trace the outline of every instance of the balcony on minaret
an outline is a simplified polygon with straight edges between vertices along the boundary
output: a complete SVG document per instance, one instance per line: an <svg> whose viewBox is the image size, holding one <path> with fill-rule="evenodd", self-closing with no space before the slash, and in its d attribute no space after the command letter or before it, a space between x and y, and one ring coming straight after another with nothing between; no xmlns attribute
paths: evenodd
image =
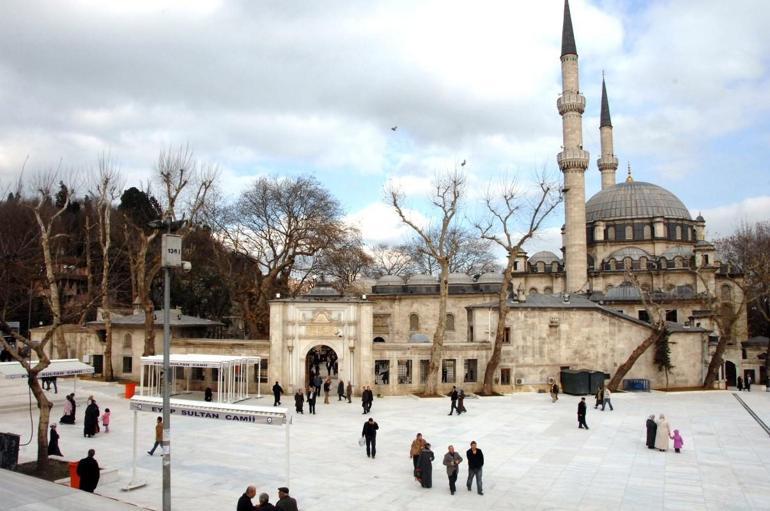
<svg viewBox="0 0 770 511"><path fill-rule="evenodd" d="M615 155L611 154L605 154L600 157L597 161L597 165L600 171L607 170L616 170L619 164L618 159Z"/></svg>
<svg viewBox="0 0 770 511"><path fill-rule="evenodd" d="M586 100L582 94L573 92L564 92L557 100L557 106L560 116L567 112L577 112L582 114L585 110Z"/></svg>
<svg viewBox="0 0 770 511"><path fill-rule="evenodd" d="M588 152L584 150L576 148L565 148L564 150L557 154L557 161L560 168L563 171L567 169L578 169L583 170L587 169L590 156Z"/></svg>

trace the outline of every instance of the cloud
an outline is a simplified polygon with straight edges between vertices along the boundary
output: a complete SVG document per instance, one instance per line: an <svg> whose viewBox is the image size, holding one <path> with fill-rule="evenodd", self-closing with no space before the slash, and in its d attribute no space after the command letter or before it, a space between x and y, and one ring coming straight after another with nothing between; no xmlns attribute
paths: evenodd
<svg viewBox="0 0 770 511"><path fill-rule="evenodd" d="M379 243L384 243L390 245L396 245L404 242L413 237L415 233L410 227L404 224L395 212L392 207L382 202L375 202L357 211L350 213L343 219L346 223L359 229L366 243L373 246ZM405 212L412 221L422 228L428 224L428 219L416 210L406 209Z"/></svg>
<svg viewBox="0 0 770 511"><path fill-rule="evenodd" d="M765 222L770 219L770 194L761 196L750 197L736 203L726 205L694 212L693 217L699 214L703 216L706 222L706 237L711 240L731 235L743 223L753 224L760 221Z"/></svg>

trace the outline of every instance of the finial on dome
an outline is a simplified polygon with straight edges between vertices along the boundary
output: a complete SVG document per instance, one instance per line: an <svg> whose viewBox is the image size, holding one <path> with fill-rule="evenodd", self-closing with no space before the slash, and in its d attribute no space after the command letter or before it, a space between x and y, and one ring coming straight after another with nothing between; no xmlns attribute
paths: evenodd
<svg viewBox="0 0 770 511"><path fill-rule="evenodd" d="M632 175L630 161L628 162L627 171L627 175L626 182L629 183L634 182Z"/></svg>

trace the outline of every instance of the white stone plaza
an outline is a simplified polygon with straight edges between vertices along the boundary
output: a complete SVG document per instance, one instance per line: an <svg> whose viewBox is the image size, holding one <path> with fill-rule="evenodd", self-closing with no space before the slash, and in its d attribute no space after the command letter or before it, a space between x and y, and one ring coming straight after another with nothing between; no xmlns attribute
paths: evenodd
<svg viewBox="0 0 770 511"><path fill-rule="evenodd" d="M488 398L466 398L467 415L449 417L449 399L422 399L404 396L375 399L371 415L379 424L376 460L368 459L358 443L364 419L359 401L318 403L316 416L294 415L291 430L291 473L288 485L302 510L443 510L456 506L460 509L652 509L723 510L770 509L770 437L729 391L691 392L616 393L613 398L614 411L595 410L589 395L588 431L577 429L576 408L579 397L564 395L554 405L547 394L527 393ZM232 509L249 483L277 500L277 488L286 484L285 435L282 427L242 424L188 417L172 417L172 496L174 509ZM153 445L155 415L139 413L138 476L148 484L132 492L121 491L131 476L132 416L121 385L82 381L78 383L77 425L59 425L61 450L69 460L79 460L92 447L101 466L120 470L117 480L99 485L95 493L147 509L161 509L161 456L149 457L146 451ZM464 489L467 466L461 464L457 495L451 496L441 459L451 443L464 455L472 439L485 454L483 497ZM0 430L21 433L23 443L29 439L30 423L24 382L3 382ZM664 414L685 439L681 454L648 450L644 444L644 421L651 414ZM413 478L408 446L417 432L423 433L435 451L432 489L423 489ZM82 431L83 406L88 395L93 395L102 410L108 406L112 412L111 432L84 439ZM10 481L0 476L0 494L5 500L4 509L20 510L45 509L30 502L30 496L9 491ZM752 392L739 394L765 423L770 423L770 395L757 385ZM61 378L51 417L60 417L64 395L73 387ZM20 463L35 459L35 441L20 450ZM40 492L40 503L62 494L52 483L50 493ZM123 505L104 500L99 509L124 509ZM272 395L246 403L271 406ZM285 396L282 402L293 413L293 396ZM38 423L34 400L32 418ZM49 502L50 509L65 509Z"/></svg>

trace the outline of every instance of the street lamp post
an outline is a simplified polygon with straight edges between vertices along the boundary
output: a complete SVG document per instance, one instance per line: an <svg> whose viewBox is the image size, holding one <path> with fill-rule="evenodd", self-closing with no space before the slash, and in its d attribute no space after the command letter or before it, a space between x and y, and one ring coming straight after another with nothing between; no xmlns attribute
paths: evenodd
<svg viewBox="0 0 770 511"><path fill-rule="evenodd" d="M171 231L178 229L183 225L183 221L167 221L157 220L150 223L152 228L167 230L167 234L162 234L161 253L161 264L164 274L163 334L163 374L162 391L163 409L162 413L163 421L163 438L161 444L163 454L162 469L162 484L163 488L162 505L163 511L171 511L171 442L170 419L170 344L171 340L170 323L170 289L171 269L176 268L183 268L186 272L191 268L190 263L182 261L182 236L170 234Z"/></svg>

